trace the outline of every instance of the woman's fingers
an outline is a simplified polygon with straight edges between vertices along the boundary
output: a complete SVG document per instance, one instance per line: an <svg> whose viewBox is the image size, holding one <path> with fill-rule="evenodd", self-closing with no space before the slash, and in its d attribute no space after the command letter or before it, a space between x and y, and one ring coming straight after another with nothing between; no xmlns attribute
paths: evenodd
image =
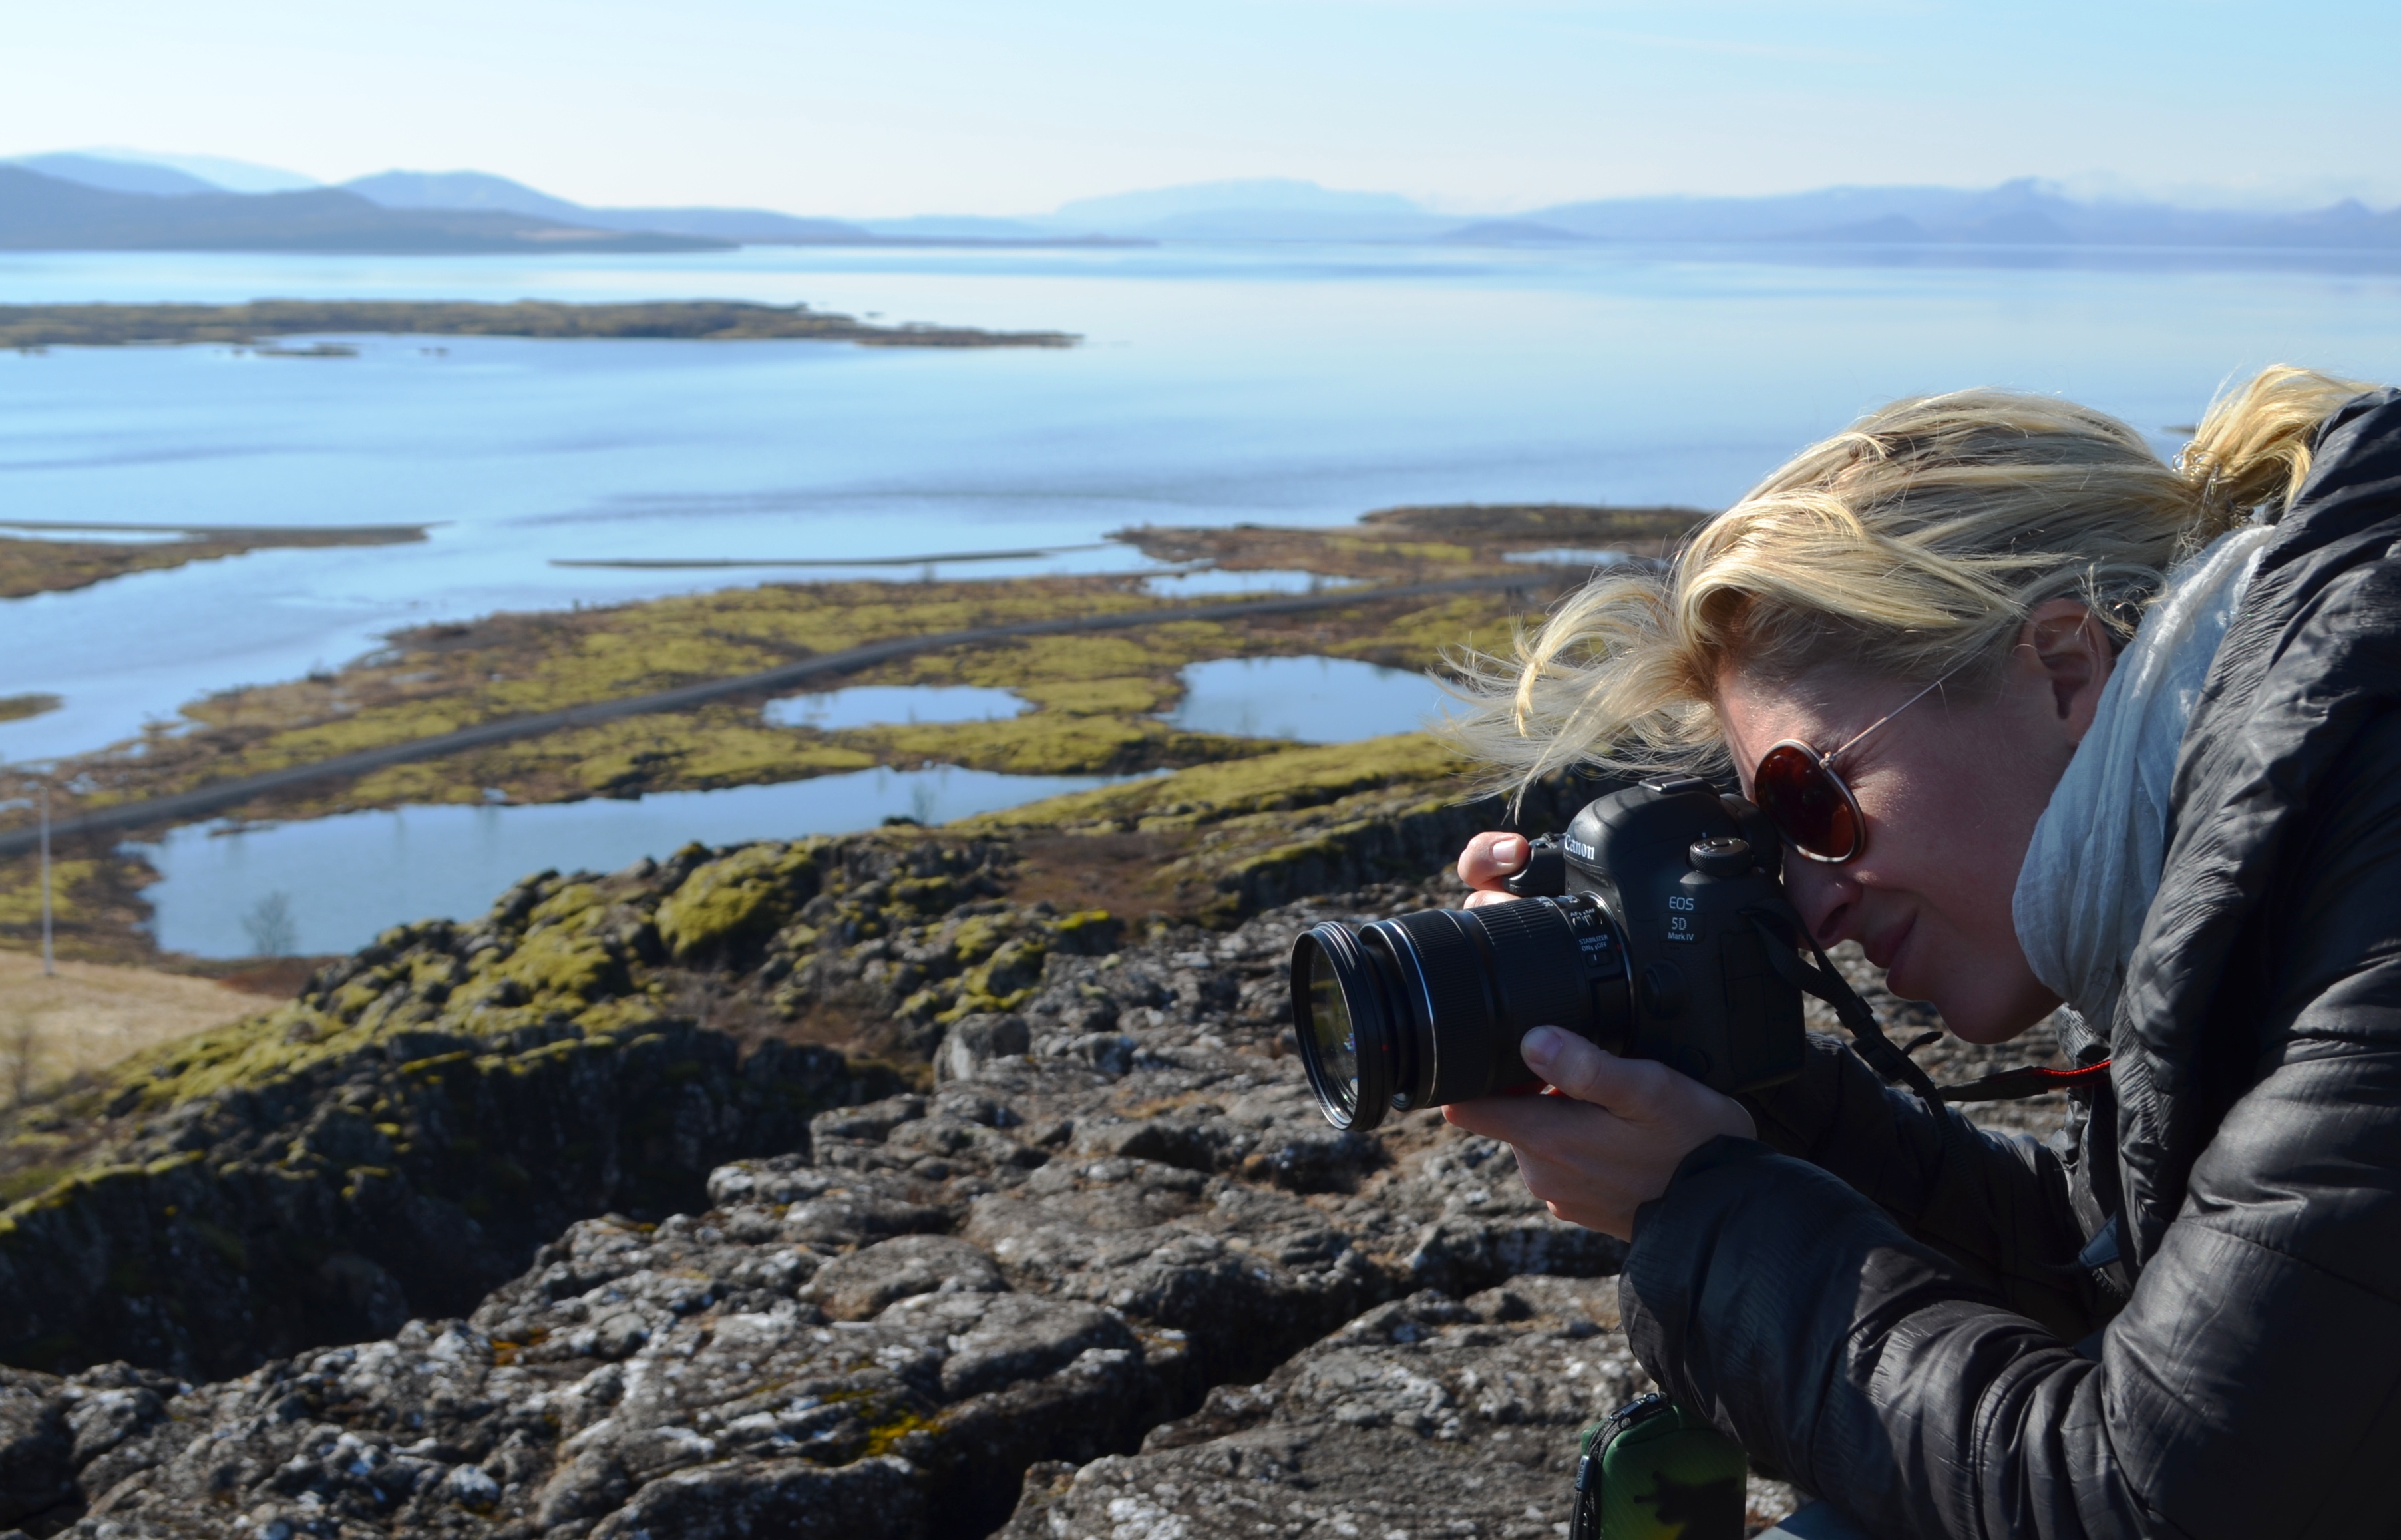
<svg viewBox="0 0 2401 1540"><path fill-rule="evenodd" d="M1654 1062L1624 1059L1603 1051L1586 1039L1551 1025L1531 1028L1522 1038L1520 1052L1527 1067L1568 1097L1603 1107L1624 1118L1639 1121L1651 1121L1658 1100L1667 1088L1666 1070Z"/></svg>
<svg viewBox="0 0 2401 1540"><path fill-rule="evenodd" d="M1521 1039L1520 1053L1528 1067L1569 1098L1600 1107L1630 1123L1699 1132L1695 1146L1716 1132L1756 1137L1755 1122L1741 1104L1657 1062L1620 1057L1556 1026L1532 1027Z"/></svg>
<svg viewBox="0 0 2401 1540"><path fill-rule="evenodd" d="M1472 888L1494 889L1525 866L1530 846L1524 836L1508 832L1485 832L1472 838L1457 861L1458 875Z"/></svg>

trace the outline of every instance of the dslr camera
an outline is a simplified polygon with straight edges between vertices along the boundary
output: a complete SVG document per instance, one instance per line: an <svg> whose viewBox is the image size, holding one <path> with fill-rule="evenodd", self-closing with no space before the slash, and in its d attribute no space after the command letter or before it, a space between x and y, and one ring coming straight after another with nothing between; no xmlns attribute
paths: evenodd
<svg viewBox="0 0 2401 1540"><path fill-rule="evenodd" d="M1798 1075L1804 1052L1802 993L1829 996L1830 965L1812 970L1796 954L1811 942L1780 886L1781 839L1758 807L1690 776L1652 778L1587 804L1559 839L1535 839L1527 867L1507 885L1519 898L1466 910L1430 910L1359 927L1322 923L1297 940L1290 965L1293 1022L1309 1079L1324 1116L1338 1129L1371 1128L1386 1115L1541 1085L1517 1052L1522 1034L1540 1024L1570 1030L1615 1053L1654 1059L1728 1094L1758 1090Z"/></svg>

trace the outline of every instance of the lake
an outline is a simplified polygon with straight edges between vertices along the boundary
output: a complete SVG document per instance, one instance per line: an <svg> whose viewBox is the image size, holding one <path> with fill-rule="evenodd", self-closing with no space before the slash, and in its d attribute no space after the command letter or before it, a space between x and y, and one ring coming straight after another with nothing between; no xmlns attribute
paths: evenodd
<svg viewBox="0 0 2401 1540"><path fill-rule="evenodd" d="M144 892L156 913L151 930L163 948L206 957L241 957L264 951L315 955L353 950L392 925L426 917L473 919L521 877L544 870L608 872L647 856L660 859L693 840L713 845L868 829L894 816L938 823L1108 783L1105 777L1023 777L940 766L917 771L873 769L781 784L549 804L410 806L228 831L193 824L127 849L150 860L161 880ZM288 930L271 938L263 933L270 915L282 915Z"/></svg>
<svg viewBox="0 0 2401 1540"><path fill-rule="evenodd" d="M1625 251L1231 245L1060 251L784 249L569 260L0 253L0 301L233 301L263 296L518 299L743 298L997 328L1063 327L1089 339L1071 351L883 350L815 343L359 338L357 358L273 358L213 347L0 352L0 517L202 524L433 523L425 544L261 553L0 605L0 693L55 692L62 709L0 725L0 756L46 758L118 740L202 692L339 665L395 626L503 610L599 603L727 584L727 573L552 567L555 558L835 558L1091 543L1131 523L1338 522L1393 503L1521 500L1723 504L1790 451L1889 396L1983 382L2067 392L2153 429L2191 421L2220 380L2275 359L2401 378L2401 274L2195 266L1851 266ZM1120 545L956 572L1146 567Z"/></svg>
<svg viewBox="0 0 2401 1540"><path fill-rule="evenodd" d="M729 573L553 566L560 558L859 560L942 552L1042 547L1055 556L940 570L943 576L1153 569L1107 533L1135 524L1337 523L1390 504L1532 501L1722 505L1794 449L1891 396L1984 383L2063 392L2128 418L2168 453L2219 384L2275 360L2401 379L2401 272L2120 254L1944 254L1938 261L1848 262L1832 254L1237 245L1091 251L787 249L568 259L0 253L0 302L238 301L267 296L598 300L715 297L809 304L871 318L1081 333L1074 351L875 350L829 344L359 337L356 357L270 357L222 347L0 352L0 518L254 525L431 523L423 544L266 552L0 604L0 695L52 692L61 709L0 724L0 756L44 759L118 741L202 693L341 664L395 627L511 609L559 608L728 585ZM303 945L352 945L359 928L424 913L473 914L526 863L602 866L683 842L855 826L890 805L770 802L756 789L556 812L446 808L359 816L351 835L170 835L158 924L166 944L219 951L276 850L312 850L383 898ZM1234 670L1191 698L1214 722L1297 729L1278 679ZM589 859L565 862L490 831L537 826L536 812L595 840ZM1308 586L1306 574L1151 580L1162 595ZM917 565L790 574L914 576ZM437 847L457 879L420 880Z"/></svg>

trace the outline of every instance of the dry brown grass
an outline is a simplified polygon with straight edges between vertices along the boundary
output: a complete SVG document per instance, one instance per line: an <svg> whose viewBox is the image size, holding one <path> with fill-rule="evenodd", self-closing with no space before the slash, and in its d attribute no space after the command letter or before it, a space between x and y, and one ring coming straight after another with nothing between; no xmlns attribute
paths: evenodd
<svg viewBox="0 0 2401 1540"><path fill-rule="evenodd" d="M268 1002L216 982L129 967L60 960L53 977L44 977L37 955L0 950L0 1109L21 1099L25 1093L76 1073L99 1068L157 1043L257 1013Z"/></svg>

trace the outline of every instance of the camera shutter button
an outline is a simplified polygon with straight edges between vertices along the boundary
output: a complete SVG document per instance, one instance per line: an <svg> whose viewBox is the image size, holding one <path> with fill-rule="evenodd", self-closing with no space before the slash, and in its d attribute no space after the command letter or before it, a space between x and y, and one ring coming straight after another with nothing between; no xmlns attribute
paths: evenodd
<svg viewBox="0 0 2401 1540"><path fill-rule="evenodd" d="M1688 858L1692 869L1707 876L1723 878L1741 876L1750 871L1753 864L1751 847L1748 841L1738 837L1718 836L1694 842L1689 847Z"/></svg>

